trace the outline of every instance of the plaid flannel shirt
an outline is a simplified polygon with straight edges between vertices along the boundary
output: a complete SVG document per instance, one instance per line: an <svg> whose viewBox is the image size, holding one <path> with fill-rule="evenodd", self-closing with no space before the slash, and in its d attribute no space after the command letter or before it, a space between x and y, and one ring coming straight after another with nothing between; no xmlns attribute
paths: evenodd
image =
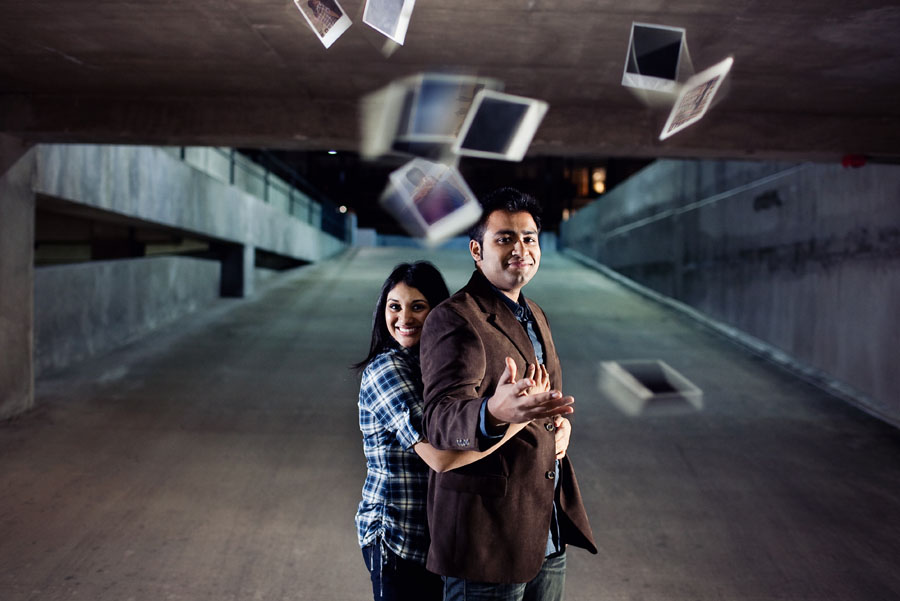
<svg viewBox="0 0 900 601"><path fill-rule="evenodd" d="M398 556L424 565L430 540L427 527L426 504L429 468L411 447L422 439L422 387L417 345L412 349L398 348L387 351L375 357L363 371L359 397L359 421L367 464L367 475L362 491L362 498L355 518L360 546L364 547L379 540Z"/></svg>

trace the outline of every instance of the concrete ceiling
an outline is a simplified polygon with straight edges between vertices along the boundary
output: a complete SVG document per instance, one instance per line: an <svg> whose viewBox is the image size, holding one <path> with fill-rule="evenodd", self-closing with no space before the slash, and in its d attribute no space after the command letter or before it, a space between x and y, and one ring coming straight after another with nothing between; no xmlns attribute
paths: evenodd
<svg viewBox="0 0 900 601"><path fill-rule="evenodd" d="M0 131L34 142L62 141L167 144L191 144L290 149L358 148L357 99L395 78L426 70L461 68L504 80L507 92L545 99L551 106L529 152L555 156L757 158L836 160L851 152L890 162L900 159L900 9L898 1L776 0L417 0L405 45L387 59L377 49L383 38L361 22L362 0L340 2L355 24L326 51L290 0L0 0ZM735 60L728 95L698 124L661 143L657 138L668 113L646 108L620 83L632 21L685 27L692 62L698 71L732 54Z"/></svg>

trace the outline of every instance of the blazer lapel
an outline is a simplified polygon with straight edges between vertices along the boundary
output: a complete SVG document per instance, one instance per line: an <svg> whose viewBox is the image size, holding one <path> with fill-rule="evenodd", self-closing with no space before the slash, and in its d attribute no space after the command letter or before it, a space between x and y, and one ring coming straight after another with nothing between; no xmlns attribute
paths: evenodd
<svg viewBox="0 0 900 601"><path fill-rule="evenodd" d="M496 329L512 342L521 355L526 364L535 362L534 348L528 335L522 325L499 297L481 273L476 270L466 287L473 287L473 298L479 299L479 304L484 313L486 322ZM544 321L541 334L547 329Z"/></svg>
<svg viewBox="0 0 900 601"><path fill-rule="evenodd" d="M495 313L491 313L487 315L487 321L510 340L522 356L526 364L535 362L535 357L534 348L524 328L510 311L503 305L501 300L501 305Z"/></svg>

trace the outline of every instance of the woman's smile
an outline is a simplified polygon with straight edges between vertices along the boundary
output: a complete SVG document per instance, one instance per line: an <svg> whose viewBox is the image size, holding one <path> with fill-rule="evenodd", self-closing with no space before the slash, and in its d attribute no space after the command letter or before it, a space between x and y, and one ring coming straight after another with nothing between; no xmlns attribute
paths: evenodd
<svg viewBox="0 0 900 601"><path fill-rule="evenodd" d="M419 343L423 323L431 308L423 294L417 289L415 289L400 281L388 294L385 307L385 321L388 331L397 343L406 348L412 347Z"/></svg>

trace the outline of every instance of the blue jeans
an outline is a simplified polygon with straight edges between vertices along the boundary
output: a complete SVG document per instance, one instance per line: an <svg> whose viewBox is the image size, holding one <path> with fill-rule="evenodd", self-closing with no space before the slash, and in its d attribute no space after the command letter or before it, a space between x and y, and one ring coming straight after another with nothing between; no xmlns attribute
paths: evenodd
<svg viewBox="0 0 900 601"><path fill-rule="evenodd" d="M362 553L372 581L373 595L375 601L442 601L442 582L440 576L427 571L423 565L402 558L383 546L380 540L363 548Z"/></svg>
<svg viewBox="0 0 900 601"><path fill-rule="evenodd" d="M501 584L477 582L458 578L444 577L444 601L562 601L564 597L566 558L565 551L559 555L545 559L541 570L536 577L529 582L516 584Z"/></svg>

